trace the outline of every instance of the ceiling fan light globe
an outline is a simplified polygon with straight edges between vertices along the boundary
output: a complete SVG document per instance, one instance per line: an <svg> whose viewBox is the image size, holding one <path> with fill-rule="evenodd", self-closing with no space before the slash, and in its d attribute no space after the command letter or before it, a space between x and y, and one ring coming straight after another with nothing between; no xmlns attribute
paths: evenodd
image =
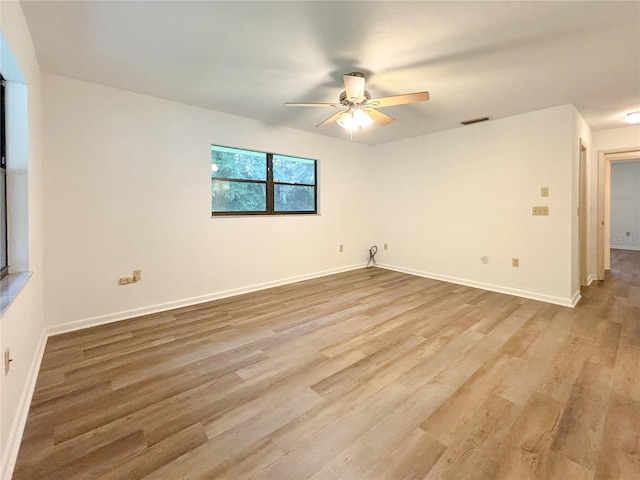
<svg viewBox="0 0 640 480"><path fill-rule="evenodd" d="M627 113L625 117L625 121L628 123L632 124L636 124L640 123L640 111L634 111L636 112Z"/></svg>
<svg viewBox="0 0 640 480"><path fill-rule="evenodd" d="M341 127L347 130L354 131L359 129L359 127L350 115L343 115L338 119L336 123Z"/></svg>
<svg viewBox="0 0 640 480"><path fill-rule="evenodd" d="M339 117L337 121L338 125L345 129L353 131L363 129L373 123L373 119L365 112L362 110L358 109L351 112L345 112Z"/></svg>

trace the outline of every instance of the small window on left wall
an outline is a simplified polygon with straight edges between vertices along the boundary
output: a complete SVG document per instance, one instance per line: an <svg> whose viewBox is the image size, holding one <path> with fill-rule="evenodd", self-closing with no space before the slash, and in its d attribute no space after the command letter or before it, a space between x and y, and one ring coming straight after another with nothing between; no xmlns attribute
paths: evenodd
<svg viewBox="0 0 640 480"><path fill-rule="evenodd" d="M280 155L269 153L212 145L211 152L212 215L273 215L296 214L317 214L317 160Z"/></svg>

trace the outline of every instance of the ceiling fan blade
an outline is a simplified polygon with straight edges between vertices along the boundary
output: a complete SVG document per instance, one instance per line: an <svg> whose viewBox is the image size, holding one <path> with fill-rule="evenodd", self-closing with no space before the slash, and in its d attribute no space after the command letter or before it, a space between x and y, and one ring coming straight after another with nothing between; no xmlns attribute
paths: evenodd
<svg viewBox="0 0 640 480"><path fill-rule="evenodd" d="M339 103L302 103L288 102L284 104L286 105L284 106L293 106L314 107L340 107L343 106Z"/></svg>
<svg viewBox="0 0 640 480"><path fill-rule="evenodd" d="M383 126L388 125L396 120L394 118L387 115L372 108L366 108L364 111L377 123Z"/></svg>
<svg viewBox="0 0 640 480"><path fill-rule="evenodd" d="M343 75L346 94L348 101L355 97L359 103L364 97L364 92L365 78L360 76L356 76L348 74Z"/></svg>
<svg viewBox="0 0 640 480"><path fill-rule="evenodd" d="M344 112L345 111L341 111L337 113L328 118L316 126L317 127L323 126L334 122L338 120L338 119Z"/></svg>
<svg viewBox="0 0 640 480"><path fill-rule="evenodd" d="M426 101L430 100L429 91L419 92L407 94L370 99L367 104L378 108L413 103Z"/></svg>

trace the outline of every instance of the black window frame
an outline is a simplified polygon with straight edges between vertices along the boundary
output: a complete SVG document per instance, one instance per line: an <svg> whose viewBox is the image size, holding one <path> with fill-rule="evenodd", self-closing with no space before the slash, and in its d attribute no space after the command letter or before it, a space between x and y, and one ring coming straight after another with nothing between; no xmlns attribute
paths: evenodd
<svg viewBox="0 0 640 480"><path fill-rule="evenodd" d="M266 197L266 209L263 211L211 211L212 217L217 216L246 216L303 215L313 215L318 213L318 160L309 158L277 153L264 152L256 150L212 144L211 148L218 147L251 152L265 155L266 167L266 180L233 179L226 177L216 177L212 171L211 180L217 180L231 182L260 184L265 185ZM294 159L313 161L314 169L314 184L282 182L273 180L273 160L274 156L288 157ZM275 188L279 185L313 187L313 194L314 210L275 210Z"/></svg>
<svg viewBox="0 0 640 480"><path fill-rule="evenodd" d="M0 73L0 182L2 182L2 187L3 194L0 199L0 207L3 213L2 218L4 224L1 229L3 233L0 244L1 252L0 258L5 260L0 263L0 279L5 277L9 272L8 226L7 217L8 208L7 207L7 175L6 155L7 151L6 144L6 98L5 81L4 77Z"/></svg>

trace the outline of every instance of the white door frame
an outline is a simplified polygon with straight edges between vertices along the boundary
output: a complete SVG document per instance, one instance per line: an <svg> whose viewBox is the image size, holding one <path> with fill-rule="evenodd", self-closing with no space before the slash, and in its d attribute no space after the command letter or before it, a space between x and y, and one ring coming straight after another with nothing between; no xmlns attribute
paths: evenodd
<svg viewBox="0 0 640 480"><path fill-rule="evenodd" d="M580 286L588 286L588 279L587 228L587 213L588 209L587 204L587 146L580 137L579 142L579 189L578 210L579 256L579 264Z"/></svg>
<svg viewBox="0 0 640 480"><path fill-rule="evenodd" d="M605 274L605 270L610 270L610 226L611 204L611 161L635 161L640 160L640 147L636 148L630 148L599 151L598 156L598 197L597 220L597 276L598 280L604 280Z"/></svg>

